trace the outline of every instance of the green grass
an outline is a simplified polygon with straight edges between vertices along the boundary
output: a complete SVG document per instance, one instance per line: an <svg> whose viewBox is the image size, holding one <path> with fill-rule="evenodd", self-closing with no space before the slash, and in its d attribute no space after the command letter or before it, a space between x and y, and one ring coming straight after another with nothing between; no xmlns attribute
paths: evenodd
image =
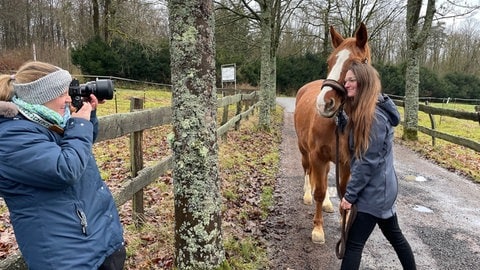
<svg viewBox="0 0 480 270"><path fill-rule="evenodd" d="M476 121L463 120L451 117L445 116L435 115L434 120L437 130L445 133L450 134L461 137L470 139L474 141L480 141L480 123ZM446 109L468 112L475 112L474 107L476 105L471 105L451 103L446 104L442 103L430 103L429 106ZM432 126L429 116L425 113L419 111L419 125L426 127L431 128Z"/></svg>
<svg viewBox="0 0 480 270"><path fill-rule="evenodd" d="M115 91L114 98L111 100L107 100L105 104L100 105L98 109L98 116L101 116L118 113L123 113L130 112L130 103L132 98L139 98L144 99L144 108L150 108L167 106L171 106L171 92L166 89L155 89L151 88L143 90L135 90L120 88L116 88Z"/></svg>
<svg viewBox="0 0 480 270"><path fill-rule="evenodd" d="M418 132L418 142L409 142L401 140L403 132L403 127L399 126L396 130L396 137L398 142L407 146L435 162L441 166L470 178L474 181L480 183L480 153L466 147L461 146L436 138L435 145L432 145L432 137L421 132ZM476 142L480 141L480 126L478 122L468 120L464 120L446 116L433 115L436 129L441 132L455 136L465 138ZM474 105L456 104L452 103L446 104L430 103L430 106L454 110L474 112ZM428 114L419 111L418 122L419 126L423 126L429 128L433 128ZM404 108L398 107L403 121L404 119Z"/></svg>
<svg viewBox="0 0 480 270"><path fill-rule="evenodd" d="M268 216L270 210L273 206L275 202L273 197L274 189L272 186L266 186L262 188L261 198L260 201L261 215L262 219L266 219Z"/></svg>
<svg viewBox="0 0 480 270"><path fill-rule="evenodd" d="M219 268L219 270L226 270L237 269L248 270L267 269L265 268L268 264L267 250L258 245L258 241L250 237L245 238L240 240L233 236L229 236L225 241L225 247L227 254L228 259L226 264Z"/></svg>

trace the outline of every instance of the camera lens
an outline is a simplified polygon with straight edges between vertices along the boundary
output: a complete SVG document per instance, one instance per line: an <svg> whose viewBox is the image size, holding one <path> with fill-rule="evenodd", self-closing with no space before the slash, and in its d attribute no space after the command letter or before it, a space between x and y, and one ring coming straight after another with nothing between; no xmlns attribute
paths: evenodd
<svg viewBox="0 0 480 270"><path fill-rule="evenodd" d="M112 80L106 79L100 79L102 80L97 80L91 83L90 87L92 87L92 91L91 92L100 100L106 99L109 100L113 98L114 87L113 84Z"/></svg>

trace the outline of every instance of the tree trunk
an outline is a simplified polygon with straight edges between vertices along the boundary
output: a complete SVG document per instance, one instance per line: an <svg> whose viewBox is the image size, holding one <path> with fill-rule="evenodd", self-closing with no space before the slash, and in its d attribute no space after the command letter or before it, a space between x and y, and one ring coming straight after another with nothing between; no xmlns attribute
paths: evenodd
<svg viewBox="0 0 480 270"><path fill-rule="evenodd" d="M180 269L215 269L224 261L225 257L221 234L221 202L220 183L218 173L218 150L216 130L217 107L215 81L214 20L212 0L171 0L168 2L170 29L171 55L173 123L174 138L172 144L174 165L173 169L175 212L175 268Z"/></svg>
<svg viewBox="0 0 480 270"><path fill-rule="evenodd" d="M418 140L418 104L419 82L419 62L418 57L430 32L433 18L436 11L435 8L435 0L428 0L426 11L423 21L423 25L420 25L420 14L422 7L422 0L408 0L407 5L406 27L407 33L407 57L405 93L405 109L404 113L405 117L404 133L402 137L406 140Z"/></svg>
<svg viewBox="0 0 480 270"><path fill-rule="evenodd" d="M261 94L260 95L260 101L259 124L260 129L269 130L271 122L270 118L271 106L270 102L271 90L271 84L272 80L271 76L272 70L271 66L272 62L271 60L272 32L271 23L272 17L271 6L269 1L264 1L261 7L261 18L260 23L262 39L261 48L261 64L260 87Z"/></svg>
<svg viewBox="0 0 480 270"><path fill-rule="evenodd" d="M276 63L277 61L276 54L270 56L270 81L270 85L269 94L270 92L269 103L270 107L274 112L276 105L276 70L277 72Z"/></svg>
<svg viewBox="0 0 480 270"><path fill-rule="evenodd" d="M112 17L115 17L114 12L111 11L111 0L105 0L104 2L103 27L103 31L104 41L108 43L110 40L109 34L110 32L110 15L114 14L113 15Z"/></svg>
<svg viewBox="0 0 480 270"><path fill-rule="evenodd" d="M92 14L93 29L94 35L99 36L100 36L100 16L99 5L98 0L92 0L92 4L93 16Z"/></svg>
<svg viewBox="0 0 480 270"><path fill-rule="evenodd" d="M404 115L405 115L403 139L406 140L418 140L418 103L419 81L419 63L417 53L414 49L409 49L407 52L407 63L405 87L405 102Z"/></svg>

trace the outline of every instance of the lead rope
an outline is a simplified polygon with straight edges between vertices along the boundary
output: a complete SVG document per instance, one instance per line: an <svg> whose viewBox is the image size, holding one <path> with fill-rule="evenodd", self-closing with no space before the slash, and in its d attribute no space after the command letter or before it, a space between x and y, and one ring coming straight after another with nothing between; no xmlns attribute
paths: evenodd
<svg viewBox="0 0 480 270"><path fill-rule="evenodd" d="M348 237L348 233L357 213L356 205L352 204L350 211L345 210L341 210L341 220L342 218L341 227L341 236L339 240L336 245L336 255L338 259L343 259L345 252L346 244ZM344 132L347 120L344 114L342 105L339 109L336 119L336 127L335 131L336 143L335 174L336 185L337 195L341 202L342 198L342 195L339 188L340 181L339 178L339 134Z"/></svg>

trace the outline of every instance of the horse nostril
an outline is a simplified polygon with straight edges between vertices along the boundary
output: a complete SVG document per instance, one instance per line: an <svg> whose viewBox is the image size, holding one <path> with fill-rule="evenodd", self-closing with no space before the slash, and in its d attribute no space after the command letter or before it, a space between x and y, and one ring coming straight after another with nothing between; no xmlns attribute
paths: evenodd
<svg viewBox="0 0 480 270"><path fill-rule="evenodd" d="M329 110L333 109L335 104L335 101L332 97L328 103L326 107L327 107L327 110Z"/></svg>

